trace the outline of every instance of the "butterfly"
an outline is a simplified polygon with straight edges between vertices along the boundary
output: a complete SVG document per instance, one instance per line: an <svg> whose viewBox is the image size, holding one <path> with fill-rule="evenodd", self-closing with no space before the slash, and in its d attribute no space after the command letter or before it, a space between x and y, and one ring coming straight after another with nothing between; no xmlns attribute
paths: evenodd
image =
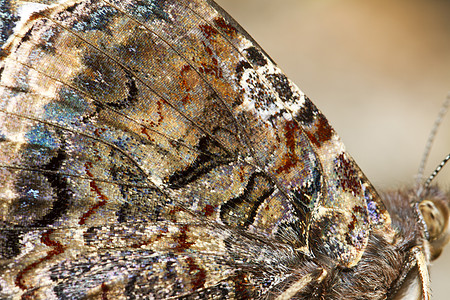
<svg viewBox="0 0 450 300"><path fill-rule="evenodd" d="M0 66L0 161L2 214L0 240L0 297L8 299L179 299L393 299L409 293L410 287L425 299L429 298L427 265L440 254L448 238L448 195L436 187L424 184L412 189L379 194L358 167L325 117L305 94L292 83L253 39L224 11L212 1L151 1L69 0L5 7L10 13L5 20Z"/></svg>

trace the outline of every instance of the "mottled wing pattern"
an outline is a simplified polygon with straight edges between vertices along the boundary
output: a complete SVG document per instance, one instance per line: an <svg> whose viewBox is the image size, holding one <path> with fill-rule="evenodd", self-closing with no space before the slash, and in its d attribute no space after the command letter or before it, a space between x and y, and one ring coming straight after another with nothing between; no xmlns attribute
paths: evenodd
<svg viewBox="0 0 450 300"><path fill-rule="evenodd" d="M0 12L1 16L0 21L0 48L5 42L12 34L15 22L18 20L17 13L13 8L10 2L11 1L4 1L0 2Z"/></svg>
<svg viewBox="0 0 450 300"><path fill-rule="evenodd" d="M3 47L0 65L0 162L1 190L0 277L1 297L32 297L48 299L170 297L235 298L278 295L307 270L304 266L319 256L328 258L331 263L345 267L353 266L360 260L372 226L389 226L389 216L377 195L358 168L325 118L312 103L284 74L236 22L211 1L130 1L63 1L35 12Z"/></svg>

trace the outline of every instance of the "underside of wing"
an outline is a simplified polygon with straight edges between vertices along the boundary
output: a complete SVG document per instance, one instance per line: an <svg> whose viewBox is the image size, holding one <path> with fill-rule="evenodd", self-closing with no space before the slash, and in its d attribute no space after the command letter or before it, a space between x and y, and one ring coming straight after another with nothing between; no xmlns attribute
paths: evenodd
<svg viewBox="0 0 450 300"><path fill-rule="evenodd" d="M172 290L154 297L178 296L230 284L229 293L235 292L239 282L250 289L253 285L267 291L290 276L301 257L311 259L321 254L342 267L350 267L357 263L363 252L372 226L389 226L389 217L376 193L348 154L325 118L312 103L281 71L237 23L211 1L65 1L34 12L4 45L0 65L0 167L2 212L1 269L3 290L25 295L79 293L65 295L70 298L111 290L113 281L117 289L140 290L144 295L163 285ZM268 268L274 274L269 283L256 279L269 258L273 260ZM243 245L251 245L244 252Z"/></svg>

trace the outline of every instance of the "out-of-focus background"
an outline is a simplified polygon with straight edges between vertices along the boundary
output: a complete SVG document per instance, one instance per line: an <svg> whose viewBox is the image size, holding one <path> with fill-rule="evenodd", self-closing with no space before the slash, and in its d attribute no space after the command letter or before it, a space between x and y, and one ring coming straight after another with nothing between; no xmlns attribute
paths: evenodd
<svg viewBox="0 0 450 300"><path fill-rule="evenodd" d="M450 0L284 0L217 0L255 39L286 73L313 101L326 116L343 140L348 150L377 189L394 188L413 184L428 135L442 103L450 91ZM450 299L450 244L442 256L434 263L431 272L433 299ZM425 174L428 175L450 150L450 114L449 112L438 133ZM450 164L437 178L443 187L450 191Z"/></svg>

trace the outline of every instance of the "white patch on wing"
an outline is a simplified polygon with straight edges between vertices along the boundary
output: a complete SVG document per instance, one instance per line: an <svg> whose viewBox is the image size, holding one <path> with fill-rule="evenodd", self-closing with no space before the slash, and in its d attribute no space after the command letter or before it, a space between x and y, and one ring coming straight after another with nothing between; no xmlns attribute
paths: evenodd
<svg viewBox="0 0 450 300"><path fill-rule="evenodd" d="M293 95L292 96L289 102L283 102L283 106L292 112L299 111L303 105L305 101L305 94L290 80L286 76L286 80L289 82L289 87ZM273 65L268 59L268 63L264 66L258 68L258 72L266 76L280 74L284 74L281 69L280 69L275 65Z"/></svg>
<svg viewBox="0 0 450 300"><path fill-rule="evenodd" d="M19 20L15 25L13 32L13 33L4 44L5 45L9 44L9 43L16 34L18 30L20 30L23 26L28 20L33 13L41 11L48 8L49 6L45 4L29 2L25 2L17 9Z"/></svg>
<svg viewBox="0 0 450 300"><path fill-rule="evenodd" d="M271 117L279 113L281 109L280 109L278 101L277 102L274 97L275 102L271 103L258 103L258 100L262 100L261 102L265 99L259 99L257 94L260 87L255 86L255 83L261 83L259 73L252 69L246 69L242 75L241 79L240 84L244 91L243 102L241 105L242 110L251 111L257 113L263 121L267 121ZM266 91L262 91L262 95L263 93Z"/></svg>

